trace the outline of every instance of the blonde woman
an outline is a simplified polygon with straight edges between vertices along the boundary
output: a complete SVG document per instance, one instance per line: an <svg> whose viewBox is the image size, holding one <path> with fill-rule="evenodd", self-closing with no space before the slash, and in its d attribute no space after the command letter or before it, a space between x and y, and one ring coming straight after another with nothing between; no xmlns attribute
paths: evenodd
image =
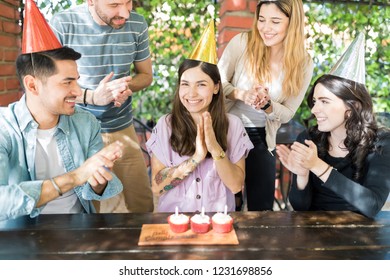
<svg viewBox="0 0 390 280"><path fill-rule="evenodd" d="M255 148L251 150L246 160L246 177L245 182L247 197L248 211L272 210L274 198L275 180L275 158L272 153L276 146L276 133L282 123L286 123L291 119L302 102L312 77L313 69L313 63L304 46L304 14L302 0L277 0L275 1L259 1L256 8L254 23L250 31L236 35L228 44L218 64L220 71L226 100L230 113L240 117Z"/></svg>

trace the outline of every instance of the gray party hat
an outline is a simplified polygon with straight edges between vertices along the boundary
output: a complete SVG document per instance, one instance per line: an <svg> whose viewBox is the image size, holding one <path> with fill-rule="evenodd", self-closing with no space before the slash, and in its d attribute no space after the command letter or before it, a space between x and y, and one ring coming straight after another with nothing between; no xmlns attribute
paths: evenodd
<svg viewBox="0 0 390 280"><path fill-rule="evenodd" d="M365 43L365 37L363 33L359 33L358 35L350 45L338 61L333 67L330 71L329 74L336 76L354 81L365 85L365 51L364 47Z"/></svg>

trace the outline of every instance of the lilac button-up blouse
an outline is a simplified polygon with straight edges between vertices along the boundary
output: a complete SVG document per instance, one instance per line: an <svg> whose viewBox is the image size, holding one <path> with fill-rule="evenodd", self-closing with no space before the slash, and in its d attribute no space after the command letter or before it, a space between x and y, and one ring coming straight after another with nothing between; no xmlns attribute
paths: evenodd
<svg viewBox="0 0 390 280"><path fill-rule="evenodd" d="M212 158L205 158L197 167L193 172L182 181L182 183L164 194L159 198L158 209L159 212L174 212L177 205L180 212L192 212L201 211L202 205L207 212L212 212L223 211L226 204L229 212L235 211L235 198L233 193L224 185L219 176ZM156 125L150 138L146 144L149 153L159 159L165 166L170 167L176 166L189 158L189 156L181 156L172 150L169 141L171 133L170 116L168 115L161 117ZM228 136L228 145L226 155L232 163L237 163L243 156L247 156L249 151L253 146L240 119L234 115L228 114L229 123Z"/></svg>

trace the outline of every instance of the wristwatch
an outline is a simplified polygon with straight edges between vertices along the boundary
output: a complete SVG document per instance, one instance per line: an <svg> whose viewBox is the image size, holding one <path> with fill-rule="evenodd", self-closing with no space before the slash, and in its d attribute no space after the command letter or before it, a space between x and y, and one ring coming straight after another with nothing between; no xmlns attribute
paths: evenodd
<svg viewBox="0 0 390 280"><path fill-rule="evenodd" d="M265 110L269 108L271 105L271 101L269 100L266 105L261 108L261 110Z"/></svg>
<svg viewBox="0 0 390 280"><path fill-rule="evenodd" d="M225 153L222 149L219 155L214 157L213 155L213 158L215 161L217 160L220 160L224 158L225 158Z"/></svg>

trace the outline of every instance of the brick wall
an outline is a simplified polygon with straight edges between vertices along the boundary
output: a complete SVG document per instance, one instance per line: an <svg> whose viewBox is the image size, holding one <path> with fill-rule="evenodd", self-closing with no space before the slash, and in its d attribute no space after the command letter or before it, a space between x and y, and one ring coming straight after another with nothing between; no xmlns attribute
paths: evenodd
<svg viewBox="0 0 390 280"><path fill-rule="evenodd" d="M251 28L253 21L254 14L255 10L258 0L219 0L220 6L219 16L220 18L220 23L218 26L218 37L217 41L218 45L218 56L220 57L225 47L232 37L239 33L247 30Z"/></svg>
<svg viewBox="0 0 390 280"><path fill-rule="evenodd" d="M15 0L0 0L0 106L4 106L19 99L21 95L21 90L16 76L15 61L21 49L21 28L19 25L20 14L18 10L21 1Z"/></svg>

